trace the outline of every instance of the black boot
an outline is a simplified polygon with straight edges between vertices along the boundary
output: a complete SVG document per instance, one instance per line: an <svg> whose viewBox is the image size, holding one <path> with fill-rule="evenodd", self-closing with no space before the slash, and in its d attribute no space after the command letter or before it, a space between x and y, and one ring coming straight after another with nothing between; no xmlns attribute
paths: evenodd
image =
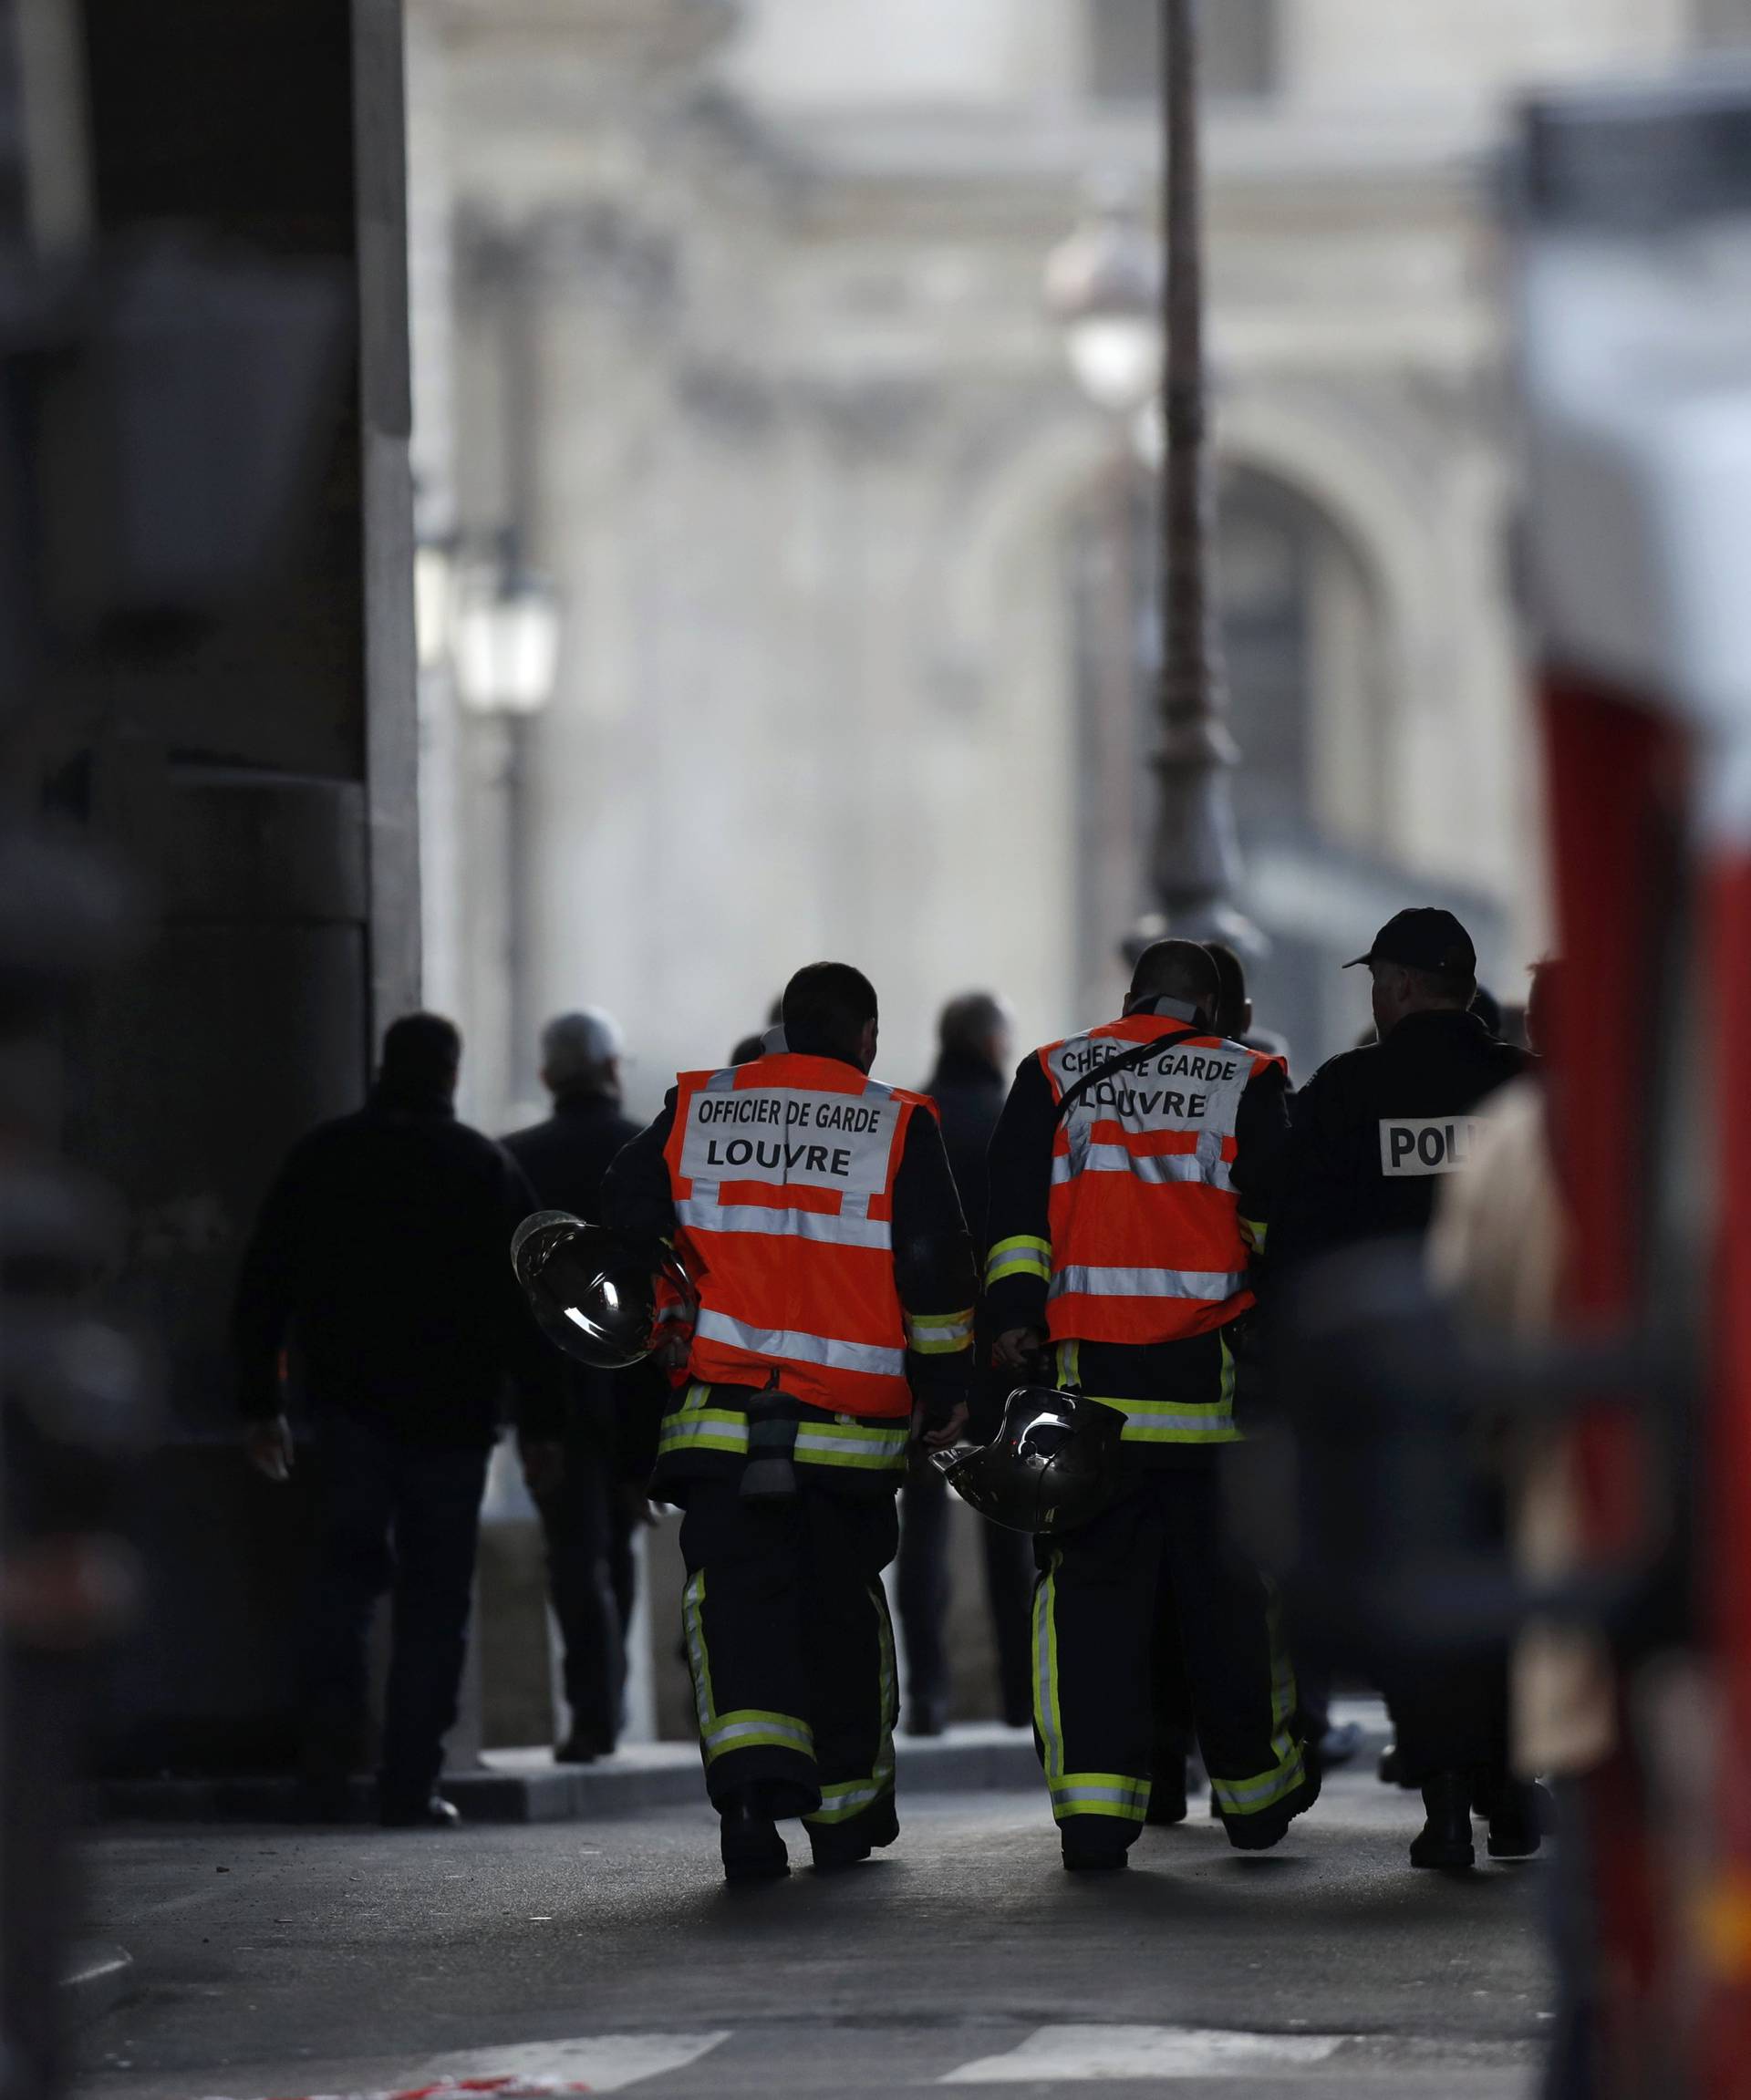
<svg viewBox="0 0 1751 2100"><path fill-rule="evenodd" d="M720 1852L726 1881L736 1884L782 1878L790 1873L787 1851L773 1819L747 1796L734 1796L720 1807Z"/></svg>
<svg viewBox="0 0 1751 2100"><path fill-rule="evenodd" d="M379 1821L384 1828L443 1830L457 1827L462 1819L455 1805L435 1791L425 1796L389 1794L380 1798Z"/></svg>
<svg viewBox="0 0 1751 2100"><path fill-rule="evenodd" d="M1515 1859L1531 1857L1540 1851L1544 1825L1542 1790L1534 1784L1505 1779L1496 1789L1487 1807L1488 1824L1487 1849L1490 1858Z"/></svg>
<svg viewBox="0 0 1751 2100"><path fill-rule="evenodd" d="M855 1866L868 1858L874 1849L892 1845L898 1836L898 1824L894 1795L888 1794L844 1823L805 1822L816 1873L828 1874Z"/></svg>
<svg viewBox="0 0 1751 2100"><path fill-rule="evenodd" d="M1475 1863L1475 1849L1472 1836L1470 1791L1466 1774L1456 1772L1439 1774L1422 1787L1426 1814L1425 1826L1409 1848L1413 1867L1455 1870L1471 1867Z"/></svg>
<svg viewBox="0 0 1751 2100"><path fill-rule="evenodd" d="M1123 1844L1094 1842L1083 1837L1065 1836L1062 1841L1062 1864L1065 1870L1074 1872L1124 1870L1128 1858L1127 1847Z"/></svg>
<svg viewBox="0 0 1751 2100"><path fill-rule="evenodd" d="M1280 1842L1295 1819L1308 1812L1318 1801L1322 1788L1322 1773L1317 1758L1303 1745L1304 1777L1300 1784L1284 1800L1265 1810L1223 1818L1229 1844L1239 1851L1266 1851Z"/></svg>

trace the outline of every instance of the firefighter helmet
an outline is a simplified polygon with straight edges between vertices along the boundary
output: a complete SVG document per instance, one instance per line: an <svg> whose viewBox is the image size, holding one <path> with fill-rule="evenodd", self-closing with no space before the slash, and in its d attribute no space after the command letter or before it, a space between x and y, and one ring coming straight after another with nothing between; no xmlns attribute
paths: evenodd
<svg viewBox="0 0 1751 2100"><path fill-rule="evenodd" d="M656 1340L655 1278L650 1267L608 1232L565 1211L548 1210L530 1215L516 1229L511 1247L513 1267L539 1325L551 1341L573 1359L600 1370L626 1369L650 1355Z"/></svg>
<svg viewBox="0 0 1751 2100"><path fill-rule="evenodd" d="M933 1461L962 1499L994 1523L1026 1533L1046 1534L1074 1529L1103 1510L1118 1493L1123 1419L1118 1412L1073 1391L1031 1385L1010 1391L998 1434L986 1445L970 1451L933 1453Z"/></svg>

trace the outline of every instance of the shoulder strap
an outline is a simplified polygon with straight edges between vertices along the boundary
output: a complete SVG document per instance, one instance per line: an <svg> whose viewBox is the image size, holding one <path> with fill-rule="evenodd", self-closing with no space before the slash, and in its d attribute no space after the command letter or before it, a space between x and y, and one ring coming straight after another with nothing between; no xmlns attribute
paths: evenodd
<svg viewBox="0 0 1751 2100"><path fill-rule="evenodd" d="M1066 1091L1057 1104L1053 1120L1054 1128L1093 1086L1112 1076L1146 1062L1152 1057L1173 1043L1197 1035L1200 1031L1194 1028L1188 1028L1175 1033L1147 1040L1133 1046L1126 1051L1085 1073L1076 1083Z"/></svg>

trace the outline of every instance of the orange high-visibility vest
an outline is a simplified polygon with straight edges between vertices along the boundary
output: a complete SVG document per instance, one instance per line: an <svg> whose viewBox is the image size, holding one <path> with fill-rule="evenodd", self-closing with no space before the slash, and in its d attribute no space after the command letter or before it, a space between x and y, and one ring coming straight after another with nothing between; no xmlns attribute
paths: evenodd
<svg viewBox="0 0 1751 2100"><path fill-rule="evenodd" d="M1052 1339L1148 1346L1205 1333L1230 1320L1254 1302L1248 1284L1248 1249L1230 1175L1240 1099L1248 1082L1277 1060L1162 1017L1140 1014L1046 1047L1038 1053L1057 1102L1090 1071L1147 1041L1162 1040L1160 1053L1085 1090L1058 1122L1054 1137L1050 1199L1051 1267L1048 1324Z"/></svg>
<svg viewBox="0 0 1751 2100"><path fill-rule="evenodd" d="M761 1387L776 1369L784 1390L810 1406L866 1417L905 1416L913 1405L905 1369L908 1329L895 1282L892 1222L893 1188L912 1114L935 1112L926 1099L875 1081L839 1060L783 1052L723 1071L679 1076L673 1129L665 1152L679 1223L678 1246L700 1293L689 1367L695 1380Z"/></svg>

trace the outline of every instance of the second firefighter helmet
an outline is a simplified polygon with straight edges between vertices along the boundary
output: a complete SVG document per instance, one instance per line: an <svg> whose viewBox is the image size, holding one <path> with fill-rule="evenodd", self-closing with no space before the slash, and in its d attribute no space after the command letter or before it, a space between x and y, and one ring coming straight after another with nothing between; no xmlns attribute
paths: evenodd
<svg viewBox="0 0 1751 2100"><path fill-rule="evenodd" d="M563 1210L533 1213L517 1228L511 1244L512 1265L535 1319L550 1340L575 1360L599 1370L624 1370L650 1355L656 1340L656 1278L649 1265L607 1231Z"/></svg>
<svg viewBox="0 0 1751 2100"><path fill-rule="evenodd" d="M969 1452L938 1452L932 1459L958 1494L981 1515L1006 1527L1035 1535L1071 1530L1093 1519L1114 1500L1119 1489L1123 1419L1118 1412L1077 1391L1030 1385L1010 1391L998 1434L987 1444Z"/></svg>

